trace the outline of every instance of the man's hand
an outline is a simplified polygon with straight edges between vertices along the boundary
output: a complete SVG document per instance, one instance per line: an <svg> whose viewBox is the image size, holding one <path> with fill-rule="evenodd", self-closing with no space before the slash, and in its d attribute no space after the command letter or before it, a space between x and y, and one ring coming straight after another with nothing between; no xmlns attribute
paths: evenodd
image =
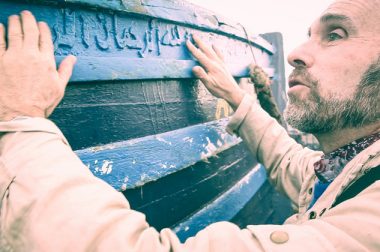
<svg viewBox="0 0 380 252"><path fill-rule="evenodd" d="M74 56L68 56L60 65L57 71L54 55L54 48L51 35L50 30L46 23L42 22L37 23L33 15L28 11L23 11L20 16L16 15L10 16L8 20L8 29L7 34L4 27L1 23L0 25L0 121L7 121L19 116L48 117L53 111L63 97L65 88L71 76L76 59Z"/></svg>
<svg viewBox="0 0 380 252"><path fill-rule="evenodd" d="M231 106L234 110L238 107L241 102L243 98L245 93L238 85L231 74L226 67L224 63L223 56L218 49L214 45L212 48L208 46L197 37L198 36L193 35L194 41L198 48L193 45L189 40L186 44L191 53L199 62L203 66L196 66L192 69L195 76L199 78L209 91L216 97L225 99Z"/></svg>

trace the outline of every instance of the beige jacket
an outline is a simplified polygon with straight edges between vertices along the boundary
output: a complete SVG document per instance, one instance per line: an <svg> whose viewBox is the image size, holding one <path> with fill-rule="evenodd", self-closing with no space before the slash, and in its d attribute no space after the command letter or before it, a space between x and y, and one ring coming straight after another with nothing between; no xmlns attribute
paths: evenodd
<svg viewBox="0 0 380 252"><path fill-rule="evenodd" d="M269 170L271 178L280 190L285 191L299 209L299 213L293 216L283 225L263 225L249 226L242 231L232 223L222 222L211 225L182 245L173 232L166 228L159 233L148 225L143 214L130 209L128 202L121 193L116 192L111 186L93 176L72 151L59 129L51 121L40 118L22 118L8 122L0 122L0 132L8 132L0 138L0 233L0 251L143 251L151 252L158 251L232 251L236 252L251 251L380 251L380 183L375 183L356 197L330 209L329 208L338 194L349 184L367 169L380 164L380 141L374 144L352 160L316 203L311 210L307 211L307 207L311 199L310 189L314 183L312 165L321 153L302 148L287 136L286 132L257 105L250 96L246 96L231 120L229 128L238 132L249 145L252 151ZM309 221L309 214L313 210L316 214L316 219Z"/></svg>

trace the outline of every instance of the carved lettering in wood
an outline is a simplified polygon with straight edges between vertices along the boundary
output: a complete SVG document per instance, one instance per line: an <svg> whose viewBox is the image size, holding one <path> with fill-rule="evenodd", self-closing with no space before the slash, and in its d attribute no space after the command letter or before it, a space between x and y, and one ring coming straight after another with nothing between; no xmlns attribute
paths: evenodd
<svg viewBox="0 0 380 252"><path fill-rule="evenodd" d="M54 44L55 48L65 47L70 49L74 46L75 42L75 37L76 33L75 26L75 12L67 9L65 9L63 15L62 27L57 24L54 25L52 31L53 29L53 35L55 35Z"/></svg>

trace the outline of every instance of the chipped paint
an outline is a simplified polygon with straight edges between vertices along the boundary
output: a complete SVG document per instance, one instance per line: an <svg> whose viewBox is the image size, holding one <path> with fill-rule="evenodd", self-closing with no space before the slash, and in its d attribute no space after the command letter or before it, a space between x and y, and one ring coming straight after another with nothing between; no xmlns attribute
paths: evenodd
<svg viewBox="0 0 380 252"><path fill-rule="evenodd" d="M211 142L209 137L206 137L207 143L207 145L203 144L204 147L206 151L201 153L201 159L205 161L205 159L206 159L212 156L216 156L216 155L220 150L219 146L220 148L223 144L219 141L221 140L216 141L218 146L217 148L212 142Z"/></svg>
<svg viewBox="0 0 380 252"><path fill-rule="evenodd" d="M99 171L100 171L101 175L108 174L110 174L112 171L112 165L113 161L107 160L103 160L103 162L102 166Z"/></svg>
<svg viewBox="0 0 380 252"><path fill-rule="evenodd" d="M123 181L123 183L120 188L120 191L125 191L127 188L127 186L129 179L128 177L125 177Z"/></svg>
<svg viewBox="0 0 380 252"><path fill-rule="evenodd" d="M211 142L209 137L206 137L207 142L207 146L206 144L205 148L207 152L206 155L210 155L216 151L217 149L217 147Z"/></svg>
<svg viewBox="0 0 380 252"><path fill-rule="evenodd" d="M105 145L101 146L98 146L90 147L89 150L94 153L99 152L106 150L111 150L116 146L110 145Z"/></svg>
<svg viewBox="0 0 380 252"><path fill-rule="evenodd" d="M169 145L173 145L172 144L171 142L166 140L159 136L158 135L156 139L161 142L165 143Z"/></svg>
<svg viewBox="0 0 380 252"><path fill-rule="evenodd" d="M219 140L217 142L217 146L220 147L224 144Z"/></svg>
<svg viewBox="0 0 380 252"><path fill-rule="evenodd" d="M184 142L187 142L191 144L191 142L192 144L194 139L191 137L186 137L182 139Z"/></svg>
<svg viewBox="0 0 380 252"><path fill-rule="evenodd" d="M76 152L85 164L90 164L90 169L95 175L110 183L118 190L121 188L134 188L168 175L195 164L198 162L209 162L207 158L214 157L223 151L240 143L241 139L226 133L225 129L228 119L221 119L221 120L185 128L165 133L142 138L138 138L128 141L114 143L96 147L96 149L101 151L93 152L93 148L84 149ZM127 186L123 181L124 177L129 177Z"/></svg>

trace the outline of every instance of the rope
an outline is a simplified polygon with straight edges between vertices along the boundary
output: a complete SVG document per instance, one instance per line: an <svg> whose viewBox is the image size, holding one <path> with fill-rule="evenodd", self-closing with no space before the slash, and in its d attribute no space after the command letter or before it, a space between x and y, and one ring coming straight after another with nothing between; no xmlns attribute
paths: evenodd
<svg viewBox="0 0 380 252"><path fill-rule="evenodd" d="M250 41L248 33L244 26L240 23L237 24L240 25L242 28L245 34L247 40L249 44L249 46L253 59L254 64L257 65L257 62L253 51L253 47L251 41Z"/></svg>

